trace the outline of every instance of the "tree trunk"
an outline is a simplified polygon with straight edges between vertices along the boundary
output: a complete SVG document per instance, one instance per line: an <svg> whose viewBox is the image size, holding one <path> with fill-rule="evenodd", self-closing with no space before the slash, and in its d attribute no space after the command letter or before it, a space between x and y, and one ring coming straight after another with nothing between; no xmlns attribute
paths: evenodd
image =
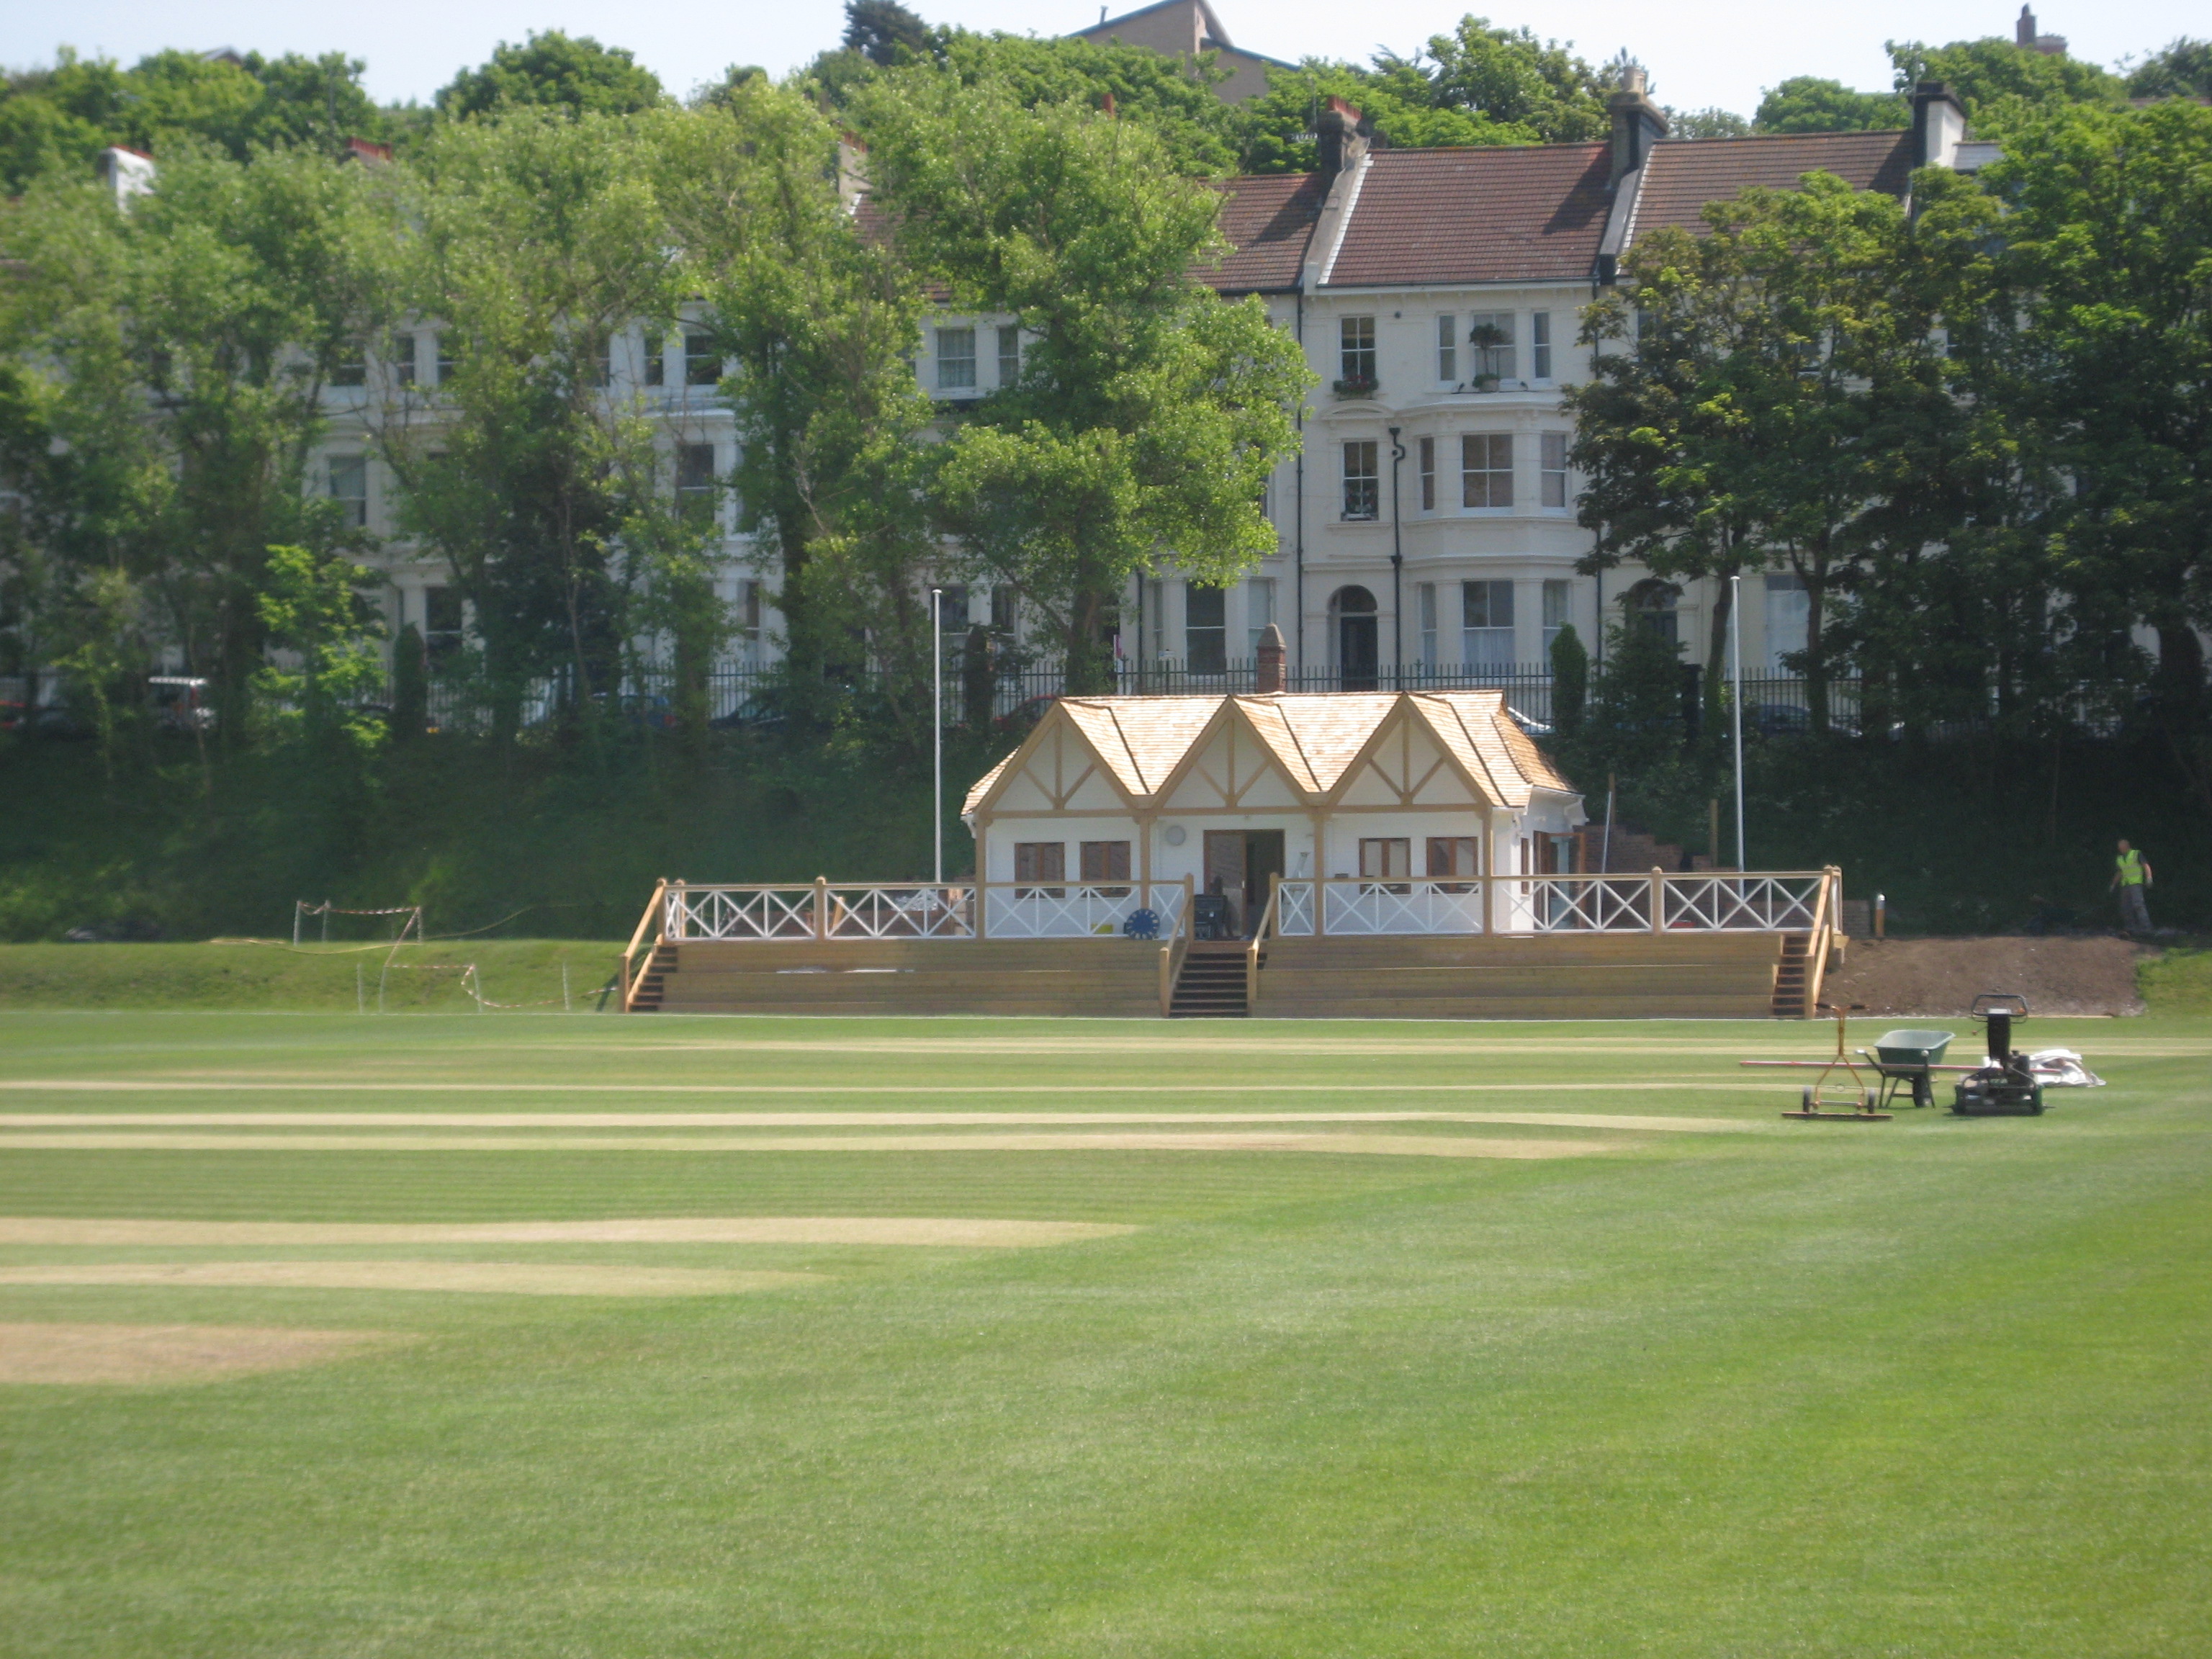
<svg viewBox="0 0 2212 1659"><path fill-rule="evenodd" d="M1822 560L1816 574L1805 574L1808 601L1805 680L1809 729L1815 733L1826 733L1830 726L1829 684L1822 637L1828 568Z"/></svg>
<svg viewBox="0 0 2212 1659"><path fill-rule="evenodd" d="M2157 626L2160 659L2154 684L2160 722L2171 746L2184 783L2206 812L2212 815L2212 721L2208 721L2204 655L2202 642L2187 622Z"/></svg>
<svg viewBox="0 0 2212 1659"><path fill-rule="evenodd" d="M1728 681L1729 644L1734 600L1734 586L1726 574L1717 578L1717 594L1713 609L1712 627L1705 674L1704 706L1714 730L1719 729L1723 717L1723 690Z"/></svg>

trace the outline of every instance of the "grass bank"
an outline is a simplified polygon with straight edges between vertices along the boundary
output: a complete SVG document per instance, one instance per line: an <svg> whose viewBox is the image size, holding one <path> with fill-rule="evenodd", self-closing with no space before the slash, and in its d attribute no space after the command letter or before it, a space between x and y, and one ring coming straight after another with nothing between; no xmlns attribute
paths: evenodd
<svg viewBox="0 0 2212 1659"><path fill-rule="evenodd" d="M463 939L399 947L374 945L292 947L281 940L245 940L205 943L37 944L0 945L0 1009L243 1010L296 1012L467 1012L486 1003L556 1011L592 1009L618 962L622 944L594 941Z"/></svg>

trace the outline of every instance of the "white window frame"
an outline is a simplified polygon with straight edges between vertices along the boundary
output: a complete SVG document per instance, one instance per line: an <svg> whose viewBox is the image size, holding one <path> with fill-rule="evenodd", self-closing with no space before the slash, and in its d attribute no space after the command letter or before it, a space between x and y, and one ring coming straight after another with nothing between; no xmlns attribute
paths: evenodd
<svg viewBox="0 0 2212 1659"><path fill-rule="evenodd" d="M1453 386L1460 382L1457 369L1457 318L1455 314L1439 314L1437 319L1436 350L1437 380L1439 386Z"/></svg>
<svg viewBox="0 0 2212 1659"><path fill-rule="evenodd" d="M933 331L936 390L941 392L972 392L977 389L976 329L973 327L939 326ZM949 346L957 347L964 339L965 353L948 349Z"/></svg>
<svg viewBox="0 0 2212 1659"><path fill-rule="evenodd" d="M1499 669L1514 666L1516 661L1515 585L1510 580L1478 579L1462 582L1462 660L1465 667ZM1503 600L1503 621L1499 620L1499 599Z"/></svg>
<svg viewBox="0 0 2212 1659"><path fill-rule="evenodd" d="M1513 483L1517 447L1512 432L1462 433L1461 437L1462 511L1472 513L1510 513L1514 508L1516 495ZM1497 444L1504 443L1504 465L1498 465ZM1477 445L1484 464L1480 466L1470 465L1478 454ZM1501 478L1504 500L1499 500Z"/></svg>
<svg viewBox="0 0 2212 1659"><path fill-rule="evenodd" d="M1539 434L1539 502L1545 510L1566 511L1571 505L1567 452L1571 434L1562 431L1545 431Z"/></svg>

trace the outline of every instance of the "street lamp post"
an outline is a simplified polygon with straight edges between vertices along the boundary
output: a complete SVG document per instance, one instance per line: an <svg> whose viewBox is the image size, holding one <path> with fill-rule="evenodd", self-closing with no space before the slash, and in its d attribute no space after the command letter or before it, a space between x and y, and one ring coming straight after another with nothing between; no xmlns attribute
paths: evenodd
<svg viewBox="0 0 2212 1659"><path fill-rule="evenodd" d="M1745 848L1745 819L1742 734L1742 669L1741 643L1741 576L1731 576L1730 649L1732 672L1731 717L1735 787L1735 839L1738 872L1748 871Z"/></svg>
<svg viewBox="0 0 2212 1659"><path fill-rule="evenodd" d="M943 855L943 713L941 612L943 589L933 586L931 591L931 617L933 636L933 883L941 889L944 882Z"/></svg>

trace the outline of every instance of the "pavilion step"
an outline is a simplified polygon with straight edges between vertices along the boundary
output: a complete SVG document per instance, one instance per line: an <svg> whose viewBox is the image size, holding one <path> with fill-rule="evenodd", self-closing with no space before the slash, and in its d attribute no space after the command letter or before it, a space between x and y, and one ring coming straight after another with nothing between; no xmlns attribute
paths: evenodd
<svg viewBox="0 0 2212 1659"><path fill-rule="evenodd" d="M1808 983L1810 934L1792 933L1783 935L1777 964L1771 1011L1774 1018L1801 1018L1806 1017L1806 999Z"/></svg>
<svg viewBox="0 0 2212 1659"><path fill-rule="evenodd" d="M630 1012L649 1012L661 1011L668 978L677 971L678 946L663 942L653 948L640 976L628 1009Z"/></svg>
<svg viewBox="0 0 2212 1659"><path fill-rule="evenodd" d="M1243 951L1189 953L1185 959L1170 1000L1170 1018L1243 1018L1249 1014L1245 981L1245 959Z"/></svg>

